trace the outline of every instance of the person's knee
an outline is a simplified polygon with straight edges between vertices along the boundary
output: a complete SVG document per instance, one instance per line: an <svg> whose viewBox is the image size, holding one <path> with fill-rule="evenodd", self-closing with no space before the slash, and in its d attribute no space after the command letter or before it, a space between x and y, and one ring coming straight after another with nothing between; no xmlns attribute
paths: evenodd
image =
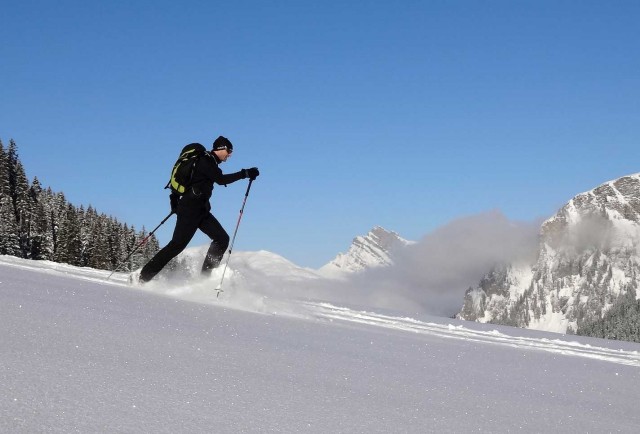
<svg viewBox="0 0 640 434"><path fill-rule="evenodd" d="M168 243L167 247L167 251L168 249L172 257L176 256L180 253L187 247L188 243L189 242L177 242L172 240Z"/></svg>
<svg viewBox="0 0 640 434"><path fill-rule="evenodd" d="M222 250L226 250L229 245L230 239L229 235L225 232L226 233L221 234L219 241L219 245L224 249Z"/></svg>
<svg viewBox="0 0 640 434"><path fill-rule="evenodd" d="M227 249L229 245L229 239L228 235L224 234L224 236L219 236L212 240L210 245L209 252L216 254L223 254Z"/></svg>

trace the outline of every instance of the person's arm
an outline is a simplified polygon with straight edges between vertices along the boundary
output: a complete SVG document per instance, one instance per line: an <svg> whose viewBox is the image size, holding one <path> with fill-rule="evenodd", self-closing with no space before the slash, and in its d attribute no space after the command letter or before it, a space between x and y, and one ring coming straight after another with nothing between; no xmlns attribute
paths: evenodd
<svg viewBox="0 0 640 434"><path fill-rule="evenodd" d="M237 181L241 179L249 178L254 179L259 175L259 170L255 167L247 169L243 169L237 172L229 174L223 174L220 170L220 174L215 181L218 185L225 185L230 184Z"/></svg>
<svg viewBox="0 0 640 434"><path fill-rule="evenodd" d="M243 169L237 172L228 174L223 174L220 170L220 175L215 178L214 182L220 185L225 185L230 184L239 180L246 178L245 170Z"/></svg>

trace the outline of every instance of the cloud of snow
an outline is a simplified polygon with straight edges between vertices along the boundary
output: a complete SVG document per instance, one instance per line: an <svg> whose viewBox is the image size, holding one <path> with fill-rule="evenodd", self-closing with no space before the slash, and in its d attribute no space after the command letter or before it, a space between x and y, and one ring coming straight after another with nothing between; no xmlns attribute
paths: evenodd
<svg viewBox="0 0 640 434"><path fill-rule="evenodd" d="M182 256L180 267L189 277L173 271L166 276L147 285L150 290L181 298L202 302L227 303L237 308L274 314L281 310L294 311L307 302L327 302L367 310L387 310L409 315L424 314L451 316L457 313L463 304L465 290L475 285L496 263L526 261L533 264L538 245L539 223L518 223L510 221L498 210L457 219L425 236L420 241L394 252L394 266L376 268L353 275L343 280L322 278L313 270L303 269L277 255L267 252L235 252L226 275L225 292L219 300L212 289L220 283L222 268L216 270L210 278L200 282L192 280L198 273L207 246L189 249Z"/></svg>
<svg viewBox="0 0 640 434"><path fill-rule="evenodd" d="M425 236L420 241L397 252L394 266L370 270L355 277L346 283L340 295L345 301L360 305L404 311L408 313L423 313L450 316L458 312L462 304L466 289L479 283L480 279L495 265L502 262L533 262L538 245L539 223L519 223L511 221L498 211L492 211L455 220Z"/></svg>

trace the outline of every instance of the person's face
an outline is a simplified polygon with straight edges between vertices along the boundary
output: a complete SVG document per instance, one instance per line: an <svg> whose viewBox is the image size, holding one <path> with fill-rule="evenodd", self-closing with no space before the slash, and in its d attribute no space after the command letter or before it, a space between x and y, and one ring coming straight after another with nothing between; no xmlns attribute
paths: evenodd
<svg viewBox="0 0 640 434"><path fill-rule="evenodd" d="M225 162L231 156L232 152L233 151L229 151L227 148L223 148L225 149L222 149L215 151L216 156L218 157L221 162Z"/></svg>

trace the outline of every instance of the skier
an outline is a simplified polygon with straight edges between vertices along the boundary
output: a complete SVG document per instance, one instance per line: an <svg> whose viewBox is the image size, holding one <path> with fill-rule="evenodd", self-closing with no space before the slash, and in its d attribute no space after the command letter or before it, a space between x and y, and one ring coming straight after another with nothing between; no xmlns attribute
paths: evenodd
<svg viewBox="0 0 640 434"><path fill-rule="evenodd" d="M173 258L184 250L198 228L212 240L202 266L202 274L206 276L210 275L212 270L219 265L229 244L229 236L217 219L210 213L211 207L209 202L213 189L213 184L227 185L245 178L255 179L259 174L258 168L254 167L229 174L223 174L218 166L232 155L233 145L227 138L220 136L213 143L211 152L206 150L195 166L189 185L184 194L180 195L174 192L170 196L171 211L176 213L177 218L172 240L154 256L138 273L132 274L131 279L132 283L144 283L152 279Z"/></svg>

